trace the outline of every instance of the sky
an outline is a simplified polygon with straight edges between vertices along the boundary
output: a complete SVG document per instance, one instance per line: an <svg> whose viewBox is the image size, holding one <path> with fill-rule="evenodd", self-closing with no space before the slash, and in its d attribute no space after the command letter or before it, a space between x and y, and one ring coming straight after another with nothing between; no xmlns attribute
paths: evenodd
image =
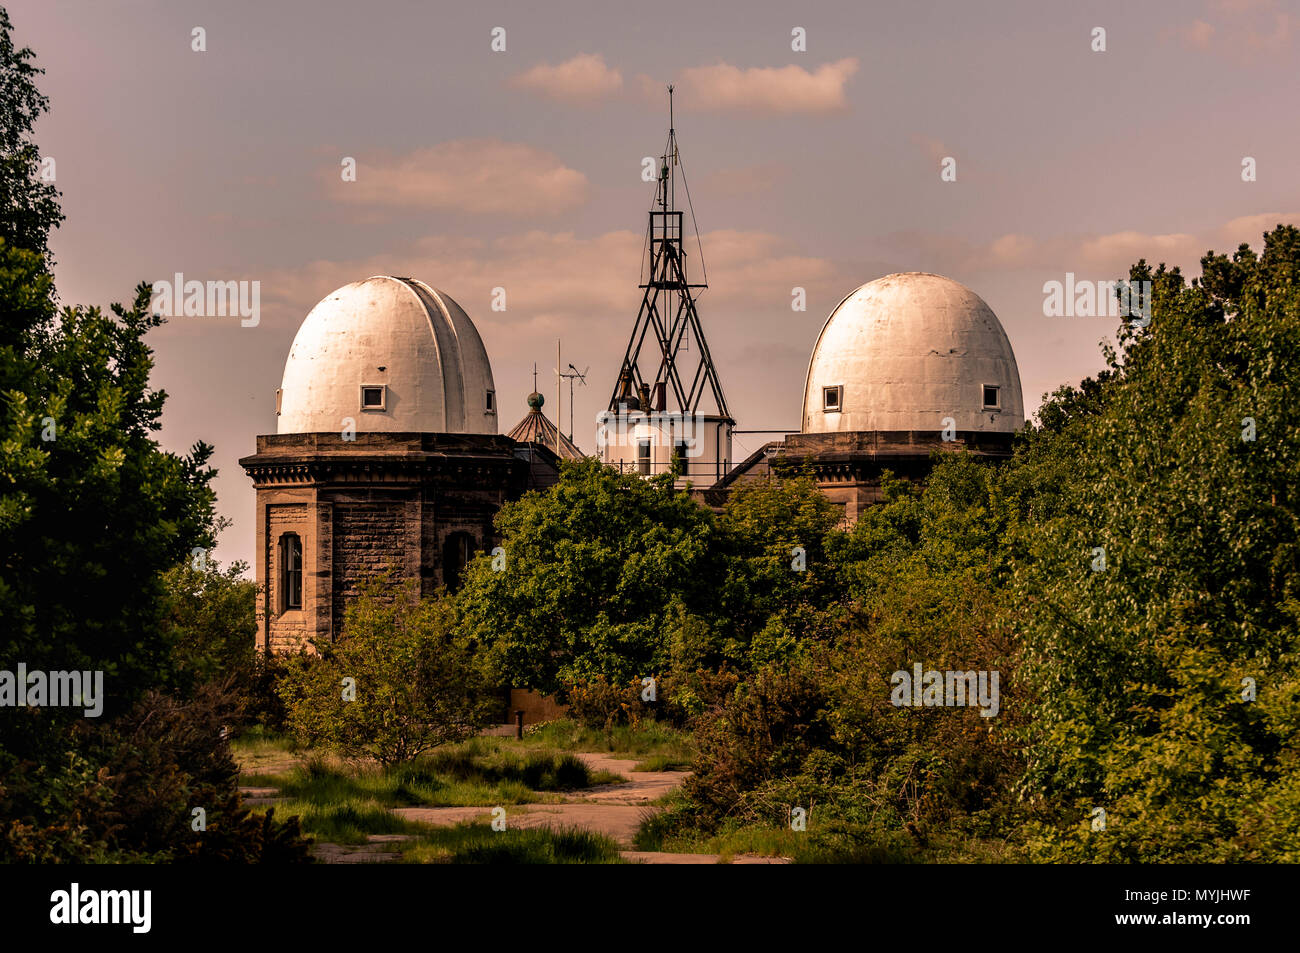
<svg viewBox="0 0 1300 953"><path fill-rule="evenodd" d="M1099 371L1115 318L1044 316L1045 281L1121 279L1140 257L1197 275L1202 254L1253 246L1278 222L1300 223L1300 8L1280 0L1171 0L1167 2L814 2L498 3L83 0L9 3L17 45L33 47L52 111L37 124L36 142L52 164L67 219L51 240L62 304L129 301L137 284L184 274L187 279L260 282L260 317L255 327L233 317L175 317L149 335L156 354L155 385L168 393L160 444L181 453L200 438L216 446L218 510L232 521L215 551L218 560L253 560L254 492L237 461L276 428L275 394L295 331L315 303L340 286L380 273L416 277L452 296L474 320L490 355L504 432L526 413L534 363L554 419L556 348L588 378L574 393L575 442L590 453L640 302L640 257L652 187L641 180L642 158L661 153L668 128L665 85L676 85L676 130L710 286L698 300L704 330L739 430L797 430L809 355L830 310L856 286L893 272L929 271L960 280L998 314L1017 356L1028 415L1049 392ZM732 458L742 459L768 437L740 434ZM793 288L805 289L806 311L792 310ZM494 288L505 288L505 311L492 310ZM356 181L343 181L347 158L355 160Z"/></svg>

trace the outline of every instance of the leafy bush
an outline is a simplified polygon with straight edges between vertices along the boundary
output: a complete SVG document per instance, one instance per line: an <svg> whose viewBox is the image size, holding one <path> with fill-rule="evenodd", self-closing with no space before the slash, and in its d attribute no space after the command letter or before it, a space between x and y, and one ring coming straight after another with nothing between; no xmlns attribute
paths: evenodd
<svg viewBox="0 0 1300 953"><path fill-rule="evenodd" d="M291 660L279 687L287 711L290 728L299 744L334 751L348 758L371 758L384 765L408 762L437 745L463 740L491 721L497 705L468 652L452 638L448 605L440 599L421 599L412 582L396 588L379 578L347 607L342 636L333 644L318 647L321 656L300 655Z"/></svg>

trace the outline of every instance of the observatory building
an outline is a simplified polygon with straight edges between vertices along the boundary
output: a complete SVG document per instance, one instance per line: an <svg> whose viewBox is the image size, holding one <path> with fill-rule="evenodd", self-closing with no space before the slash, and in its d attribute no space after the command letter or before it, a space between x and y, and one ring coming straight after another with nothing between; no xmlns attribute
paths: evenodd
<svg viewBox="0 0 1300 953"><path fill-rule="evenodd" d="M846 523L855 522L862 508L880 500L881 473L887 469L902 477L921 480L929 470L933 450L964 451L989 460L1010 457L1013 435L1025 424L1020 379L1013 349L995 313L979 296L953 279L917 272L890 275L857 287L833 309L813 347L803 393L801 431L763 447L705 493L715 504L736 481L776 472L810 471L822 491L843 509Z"/></svg>
<svg viewBox="0 0 1300 953"><path fill-rule="evenodd" d="M823 492L842 508L845 523L855 522L862 508L880 500L882 471L920 480L929 472L933 450L965 451L990 460L1010 457L1013 434L1024 425L1021 386L1014 353L996 314L978 295L954 280L929 273L893 274L856 287L832 310L813 348L803 391L800 431L767 444L732 468L731 449L735 428L695 304L696 291L707 287L699 262L700 281L688 276L684 215L676 200L680 156L672 118L649 215L642 300L607 409L598 416L597 452L603 463L647 477L670 472L704 504L720 508L738 481L809 471Z"/></svg>
<svg viewBox="0 0 1300 953"><path fill-rule="evenodd" d="M471 555L499 545L492 521L503 504L558 480L560 462L583 454L543 413L535 377L527 415L508 434L499 434L496 392L489 358L472 320L449 295L413 278L376 276L338 288L313 308L296 333L276 396L277 433L257 437L256 454L239 460L256 487L257 647L271 653L332 641L341 631L345 605L366 582L386 572L429 595L440 586L455 591ZM732 459L733 420L695 304L696 291L705 287L703 260L687 268L684 213L677 203L680 156L671 120L649 216L640 308L606 409L598 416L597 457L606 464L647 478L666 473L704 505L719 507L740 481L807 472L850 524L880 496L883 471L919 481L929 472L934 451L964 451L989 460L1009 458L1014 434L1025 424L1015 355L996 315L978 295L954 280L927 273L893 274L859 286L834 307L812 349L803 391L801 430L767 444L735 466Z"/></svg>
<svg viewBox="0 0 1300 953"><path fill-rule="evenodd" d="M365 582L389 570L397 580L414 580L424 595L443 585L454 590L471 555L497 545L492 519L503 503L533 487L555 482L555 455L545 447L498 434L495 388L488 355L471 319L449 295L414 279L378 275L337 289L313 308L296 333L276 396L277 434L257 437L257 453L239 460L256 489L257 646L262 651L294 651L312 641L322 645L340 633L345 604Z"/></svg>

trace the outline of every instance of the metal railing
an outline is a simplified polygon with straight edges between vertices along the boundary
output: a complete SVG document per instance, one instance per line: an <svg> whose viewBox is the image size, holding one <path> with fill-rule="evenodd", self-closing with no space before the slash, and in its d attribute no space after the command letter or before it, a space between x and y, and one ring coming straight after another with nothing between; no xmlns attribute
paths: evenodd
<svg viewBox="0 0 1300 953"><path fill-rule="evenodd" d="M610 461L605 464L616 469L622 474L631 474L645 476L653 476L671 472L676 468L679 478L712 479L720 479L730 468L730 461L706 462L683 457L675 468L674 462L640 461Z"/></svg>

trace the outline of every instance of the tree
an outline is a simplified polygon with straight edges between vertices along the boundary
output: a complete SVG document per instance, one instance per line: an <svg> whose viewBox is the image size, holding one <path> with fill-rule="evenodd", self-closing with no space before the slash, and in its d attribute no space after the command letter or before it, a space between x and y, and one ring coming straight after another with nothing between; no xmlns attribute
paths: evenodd
<svg viewBox="0 0 1300 953"><path fill-rule="evenodd" d="M666 670L671 660L671 607L675 602L688 606L706 605L720 566L710 553L714 530L713 515L662 477L649 481L616 472L591 459L564 464L559 483L544 492L531 493L500 510L496 523L504 538L504 559L485 554L472 561L456 602L461 632L483 651L487 672L501 683L530 687L550 694L566 683L599 676L619 684Z"/></svg>
<svg viewBox="0 0 1300 953"><path fill-rule="evenodd" d="M346 609L342 635L336 643L319 646L320 658L303 654L294 659L280 685L292 730L300 745L322 747L352 758L371 758L385 765L407 762L438 745L464 740L490 721L498 705L479 674L469 652L454 640L450 605L437 598L420 599L413 583L394 590L383 577L370 584Z"/></svg>
<svg viewBox="0 0 1300 953"><path fill-rule="evenodd" d="M792 804L812 809L807 841L837 858L909 859L933 835L958 830L1005 836L1013 822L1009 790L1023 768L1006 726L1025 717L1010 701L1017 668L1016 641L1002 618L1005 599L997 583L1007 575L997 470L961 454L939 454L925 487L884 477L884 502L863 512L852 532L828 530L819 547L827 581L806 603L810 614L841 599L833 624L805 630L780 653L753 663L734 690L696 722L700 756L687 786L689 825L712 833L729 819L788 829ZM996 717L984 717L972 700L967 707L897 707L891 700L892 675L920 663L926 670L999 673ZM761 531L773 497L799 500L808 489L786 483L760 490L770 502L745 515L749 502L740 499L734 516ZM798 518L775 519L771 535L783 546L782 528Z"/></svg>
<svg viewBox="0 0 1300 953"><path fill-rule="evenodd" d="M166 603L166 629L172 651L171 684L183 692L205 683L234 676L243 682L251 678L257 661L255 646L256 622L255 615L256 583L244 578L246 563L236 562L223 569L217 561L201 552L194 557L166 571L163 581Z"/></svg>
<svg viewBox="0 0 1300 953"><path fill-rule="evenodd" d="M111 777L132 747L131 716L162 687L175 686L173 644L166 626L165 572L214 541L211 447L200 442L184 457L162 451L155 439L166 395L149 387L153 358L144 337L162 321L149 312L150 287L140 284L131 303L104 313L98 308L57 308L49 269L48 232L61 218L55 189L37 176L39 151L29 137L34 123L48 105L35 86L31 50L14 48L8 14L0 9L0 619L0 660L25 663L29 671L103 672L104 707L98 719L84 718L80 709L61 707L5 708L0 716L0 858L12 860L84 860L115 849L136 855L155 851L155 843L112 846L108 822L124 794ZM157 704L171 707L178 730L207 753L194 755L193 746L164 746L148 763L146 788L172 792L167 800L214 782L234 798L234 775L205 775L204 763L230 754L188 699L173 697Z"/></svg>
<svg viewBox="0 0 1300 953"><path fill-rule="evenodd" d="M836 629L842 616L837 612L844 593L842 579L828 557L827 536L836 536L841 514L807 474L796 473L777 479L747 481L735 487L718 521L719 537L715 558L725 567L715 606L717 651L711 661L722 659L754 669L794 651L800 640Z"/></svg>
<svg viewBox="0 0 1300 953"><path fill-rule="evenodd" d="M1300 387L1300 230L1280 225L1266 237L1262 256L1243 245L1231 258L1211 253L1202 258L1203 279L1187 283L1178 271L1135 264L1129 278L1154 283L1150 326L1127 323L1088 413L1072 413L1024 460L1017 481L1055 485L1056 500L1017 527L1015 597L1023 608L1026 672L1039 698L1024 736L1029 767L1022 792L1068 805L1058 822L1039 831L1036 847L1043 858L1198 862L1300 859L1300 498L1300 434L1292 424ZM1086 821L1096 806L1107 813L1106 829L1094 831Z"/></svg>
<svg viewBox="0 0 1300 953"><path fill-rule="evenodd" d="M7 10L0 6L0 237L11 247L26 249L36 253L43 269L48 263L48 232L64 219L58 203L59 193L52 184L41 179L41 154L30 137L36 120L48 110L48 100L37 89L33 78L45 72L31 63L35 53L29 48L15 48L12 37L12 25Z"/></svg>

